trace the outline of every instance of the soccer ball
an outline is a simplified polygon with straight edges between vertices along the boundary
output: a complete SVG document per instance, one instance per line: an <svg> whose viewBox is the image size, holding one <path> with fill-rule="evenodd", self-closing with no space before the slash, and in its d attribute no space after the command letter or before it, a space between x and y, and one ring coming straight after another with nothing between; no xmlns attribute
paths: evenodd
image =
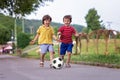
<svg viewBox="0 0 120 80"><path fill-rule="evenodd" d="M55 69L61 69L63 66L64 62L62 58L58 57L56 59L55 57L52 61L52 67Z"/></svg>

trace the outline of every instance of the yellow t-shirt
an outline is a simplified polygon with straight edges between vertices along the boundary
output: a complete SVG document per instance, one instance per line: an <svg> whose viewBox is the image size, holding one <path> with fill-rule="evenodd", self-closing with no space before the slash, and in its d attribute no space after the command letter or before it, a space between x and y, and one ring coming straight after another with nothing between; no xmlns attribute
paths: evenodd
<svg viewBox="0 0 120 80"><path fill-rule="evenodd" d="M54 31L52 27L53 26L45 27L45 25L43 25L39 27L37 31L37 34L39 34L38 43L39 44L53 44L53 37Z"/></svg>

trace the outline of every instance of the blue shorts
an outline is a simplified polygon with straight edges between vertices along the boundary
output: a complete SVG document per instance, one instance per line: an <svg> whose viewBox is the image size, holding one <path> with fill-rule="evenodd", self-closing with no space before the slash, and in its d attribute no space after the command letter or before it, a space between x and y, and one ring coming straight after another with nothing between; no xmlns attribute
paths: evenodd
<svg viewBox="0 0 120 80"><path fill-rule="evenodd" d="M41 44L40 46L41 52L40 53L44 54L48 52L54 52L54 49L52 44Z"/></svg>
<svg viewBox="0 0 120 80"><path fill-rule="evenodd" d="M65 55L67 50L68 53L69 52L73 53L72 52L73 44L71 43L61 43L60 48L60 55Z"/></svg>

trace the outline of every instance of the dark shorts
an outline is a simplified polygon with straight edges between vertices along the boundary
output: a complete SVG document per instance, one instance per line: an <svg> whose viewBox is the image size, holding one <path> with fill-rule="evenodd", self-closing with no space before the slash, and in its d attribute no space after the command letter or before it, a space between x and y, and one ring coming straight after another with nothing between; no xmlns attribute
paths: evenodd
<svg viewBox="0 0 120 80"><path fill-rule="evenodd" d="M69 52L73 53L72 52L73 44L71 43L61 43L60 48L60 55L65 55L67 50L68 53Z"/></svg>

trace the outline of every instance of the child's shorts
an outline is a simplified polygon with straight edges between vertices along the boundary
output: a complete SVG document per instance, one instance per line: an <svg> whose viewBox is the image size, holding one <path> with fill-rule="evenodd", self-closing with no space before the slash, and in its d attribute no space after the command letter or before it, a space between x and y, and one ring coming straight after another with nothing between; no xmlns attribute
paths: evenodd
<svg viewBox="0 0 120 80"><path fill-rule="evenodd" d="M60 48L60 55L65 55L67 50L68 53L69 52L73 53L72 52L73 44L71 43L61 43Z"/></svg>
<svg viewBox="0 0 120 80"><path fill-rule="evenodd" d="M54 52L54 49L52 44L40 44L41 53L40 51L40 53L44 54L48 52Z"/></svg>

